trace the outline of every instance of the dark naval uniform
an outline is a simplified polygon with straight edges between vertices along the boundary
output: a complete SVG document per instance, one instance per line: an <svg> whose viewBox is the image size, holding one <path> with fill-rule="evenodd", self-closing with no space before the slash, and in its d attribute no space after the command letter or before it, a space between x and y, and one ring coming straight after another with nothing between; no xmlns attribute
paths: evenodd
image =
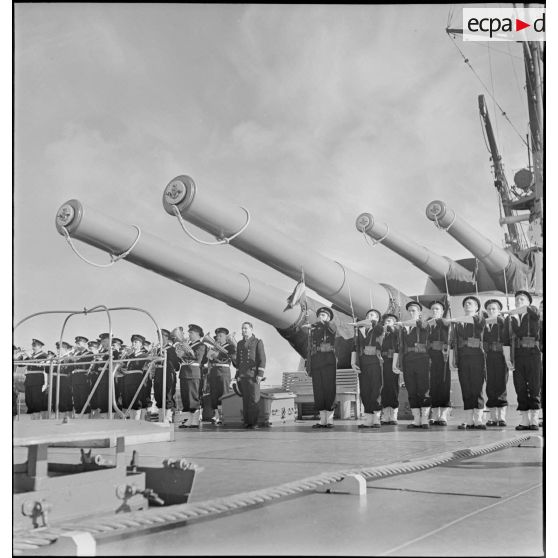
<svg viewBox="0 0 558 558"><path fill-rule="evenodd" d="M174 398L176 378L176 374L180 368L180 362L175 349L172 343L168 343L163 349L166 354L166 387L165 406L167 410L174 408L175 405ZM155 401L158 408L162 410L163 402L163 362L156 364L153 382Z"/></svg>
<svg viewBox="0 0 558 558"><path fill-rule="evenodd" d="M541 382L542 378L541 361L541 327L539 311L534 305L527 306L526 313L521 315L519 323L515 317L509 316L507 320L512 332L511 343L514 366L513 378L518 402L518 411L524 411L541 410Z"/></svg>
<svg viewBox="0 0 558 558"><path fill-rule="evenodd" d="M92 397L91 404L91 409L99 409L101 413L107 413L109 409L108 394L109 396L109 380L111 375L108 362L111 349L102 347L94 357L95 362L92 367L90 374L91 387L92 389L101 374L103 374ZM112 355L113 361L118 359L118 351L112 349Z"/></svg>
<svg viewBox="0 0 558 558"><path fill-rule="evenodd" d="M307 359L307 371L312 379L315 408L318 411L334 411L336 395L336 372L337 362L335 352L335 341L337 329L336 324L330 321L325 323L317 322L312 325L309 336L309 343L310 353Z"/></svg>
<svg viewBox="0 0 558 558"><path fill-rule="evenodd" d="M412 409L422 409L430 407L430 359L427 350L428 337L429 331L426 323L419 319L414 326L403 326L399 328L400 335L399 344L404 380L408 393L409 404Z"/></svg>
<svg viewBox="0 0 558 558"><path fill-rule="evenodd" d="M25 377L25 401L28 414L39 413L47 410L48 405L47 394L43 389L46 381L47 365L32 364L27 366L27 371ZM41 349L23 360L46 360L48 356L47 352Z"/></svg>
<svg viewBox="0 0 558 558"><path fill-rule="evenodd" d="M264 345L262 340L257 338L253 334L247 339L241 339L237 344L235 361L234 363L237 369L235 376L239 384L243 400L243 418L246 426L254 426L257 424L259 411L258 406L260 398L260 386L257 377L262 378L265 372L266 360Z"/></svg>
<svg viewBox="0 0 558 558"><path fill-rule="evenodd" d="M71 382L73 403L76 414L81 413L89 395L91 387L89 369L94 359L94 354L90 352L87 348L85 348L73 354L71 369ZM91 407L85 409L84 413L88 413Z"/></svg>
<svg viewBox="0 0 558 558"><path fill-rule="evenodd" d="M449 362L449 348L450 322L439 317L434 324L429 325L428 342L428 352L430 359L430 388L431 406L433 409L440 408L449 408L451 405L450 399L451 381L451 376Z"/></svg>
<svg viewBox="0 0 558 558"><path fill-rule="evenodd" d="M226 394L230 392L231 374L231 363L235 357L236 349L231 343L226 343L221 347L226 350L229 356L219 353L212 359L208 361L208 371L209 390L211 402L211 406L213 410L217 410L221 402L221 398Z"/></svg>
<svg viewBox="0 0 558 558"><path fill-rule="evenodd" d="M148 353L143 346L140 349L127 356L128 362L122 366L122 372L121 386L122 390L122 407L125 412L130 406L135 395L146 373L149 364ZM142 407L144 403L142 396L142 391L141 389L131 407L135 411L139 411Z"/></svg>
<svg viewBox="0 0 558 558"><path fill-rule="evenodd" d="M359 379L360 393L365 412L370 414L381 411L381 393L383 382L383 368L382 345L384 340L385 330L381 324L376 324L372 327L364 328L359 328L356 333L355 340L355 350L357 358L357 363L360 369Z"/></svg>
<svg viewBox="0 0 558 558"><path fill-rule="evenodd" d="M60 358L60 381L58 409L61 412L71 412L73 408L71 377L73 368L71 355L65 355ZM52 405L52 411L56 411L56 400L58 377L58 366L55 364L53 371Z"/></svg>
<svg viewBox="0 0 558 558"><path fill-rule="evenodd" d="M509 375L508 369L504 355L504 346L509 344L509 329L503 318L498 317L496 323L487 323L484 330L483 337L483 341L486 358L486 393L487 399L486 406L489 408L498 408L507 406L507 383Z"/></svg>
<svg viewBox="0 0 558 558"><path fill-rule="evenodd" d="M396 328L387 325L381 348L383 361L383 380L381 394L381 400L382 408L398 409L399 403L400 375L393 372L393 362L394 354L399 352L399 334Z"/></svg>
<svg viewBox="0 0 558 558"><path fill-rule="evenodd" d="M201 393L200 394L202 368L206 359L207 346L200 339L189 344L195 355L193 356L186 353L182 359L183 363L180 367L179 377L180 383L180 393L184 412L190 412L194 413L200 409Z"/></svg>

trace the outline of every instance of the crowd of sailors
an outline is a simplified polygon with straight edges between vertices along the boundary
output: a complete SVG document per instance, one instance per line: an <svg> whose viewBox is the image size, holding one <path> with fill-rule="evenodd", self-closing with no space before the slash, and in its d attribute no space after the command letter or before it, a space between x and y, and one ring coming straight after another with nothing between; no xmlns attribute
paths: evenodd
<svg viewBox="0 0 558 558"><path fill-rule="evenodd" d="M449 421L451 381L450 362L457 368L466 420L457 427L466 430L506 425L508 376L512 372L520 421L516 430L538 430L541 405L542 366L542 308L535 307L530 292L520 290L515 293L515 309L505 311L499 299L488 299L482 307L478 296L464 297L462 315L450 319L444 301L430 303L431 318L423 318L424 307L417 301L409 301L405 307L412 319L403 322L394 314L370 309L363 320L354 323L354 343L350 365L358 374L364 418L360 428L377 428L398 423L399 387L405 385L413 418L408 428L429 429L432 425L446 427ZM240 342L224 327L217 328L213 337L196 324L172 330L161 329L161 342L153 345L140 334L133 334L127 347L120 338L102 332L95 341L77 335L74 345L64 342L56 344L57 352L47 352L39 339L33 339L31 355L14 346L14 365L26 366L24 387L27 412L34 418L48 417L58 406L58 413L69 416L106 417L109 409L109 361L114 365L114 402L130 419L140 420L156 405L159 420L172 422L178 388L184 415L180 428L198 428L203 419L218 425L222 423L222 397L234 389L243 399L243 416L245 428L258 428L259 385L265 373L265 351L262 340L254 336L252 323L243 322ZM316 312L317 322L303 326L308 330L306 369L312 380L315 408L321 416L314 428L332 428L336 396L336 348L337 330L332 309L322 306ZM16 392L14 388L13 414L16 415ZM48 377L53 379L49 398ZM485 406L489 412L488 421L484 419Z"/></svg>
<svg viewBox="0 0 558 558"><path fill-rule="evenodd" d="M364 420L360 428L381 428L382 424L397 425L401 377L406 388L413 419L407 428L428 429L433 425L447 427L451 405L450 399L451 383L450 360L457 370L466 420L457 428L482 430L492 426L506 427L507 394L506 387L511 371L517 396L517 409L522 417L516 430L538 430L541 405L542 361L541 309L535 307L530 292L520 290L515 293L515 309L505 311L499 299L487 300L482 307L478 296L467 296L462 300L463 314L454 318L442 317L448 313L443 301L433 301L430 306L432 318L423 318L423 307L419 301L409 301L405 306L412 319L402 322L394 313L381 314L378 310L370 309L363 320L355 323L355 340L350 365L358 373L361 399L364 407ZM310 327L309 352L307 371L312 377L315 404L321 419L314 428L332 428L336 395L335 342L338 333L331 309L324 307L317 310L318 321ZM489 411L489 420L484 419L485 404Z"/></svg>
<svg viewBox="0 0 558 558"><path fill-rule="evenodd" d="M262 341L254 336L252 323L242 323L242 339L238 342L226 327L216 328L214 337L205 333L199 325L189 324L186 335L181 325L173 330L161 329L161 342L153 345L141 334L133 334L127 347L120 338L102 332L95 341L81 335L76 336L74 346L64 341L56 344L57 353L45 350L43 341L32 339L32 354L13 346L14 366L25 366L24 390L27 412L33 419L48 418L56 409L64 417L107 418L109 410L109 365L112 360L114 383L114 401L123 414L133 420L147 419L147 413L156 406L159 421L173 422L177 387L182 401L183 422L180 427L199 428L203 400L213 413L209 420L215 424L221 424L221 398L235 387L242 396L244 404L244 419L247 427L253 427L257 422L257 403L259 399L259 385L265 373L265 352ZM13 390L13 415L17 415L17 392ZM233 383L231 376L231 366L237 368ZM49 390L49 376L53 381Z"/></svg>

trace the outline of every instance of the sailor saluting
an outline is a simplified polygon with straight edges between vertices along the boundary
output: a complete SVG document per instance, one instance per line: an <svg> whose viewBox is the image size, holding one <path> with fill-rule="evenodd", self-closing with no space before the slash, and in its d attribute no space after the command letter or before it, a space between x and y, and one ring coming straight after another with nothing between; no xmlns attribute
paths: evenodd
<svg viewBox="0 0 558 558"><path fill-rule="evenodd" d="M337 330L336 324L332 322L334 315L332 310L327 307L320 307L316 312L318 321L309 327L308 351L306 362L306 370L312 379L315 407L320 413L320 421L312 428L333 428L333 417L336 395L336 375L337 361L335 351L335 341Z"/></svg>

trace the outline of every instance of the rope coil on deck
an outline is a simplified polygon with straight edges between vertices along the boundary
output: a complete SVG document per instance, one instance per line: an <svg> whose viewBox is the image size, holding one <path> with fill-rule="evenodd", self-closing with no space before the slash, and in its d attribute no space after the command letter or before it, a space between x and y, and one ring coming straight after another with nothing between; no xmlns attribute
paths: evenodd
<svg viewBox="0 0 558 558"><path fill-rule="evenodd" d="M229 244L234 239L240 235L249 225L251 218L249 210L241 206L246 214L246 222L237 232L228 237L218 238L216 242L205 241L195 236L187 229L184 221L177 206L173 205L172 210L178 221L182 229L191 239L200 244L212 246Z"/></svg>
<svg viewBox="0 0 558 558"><path fill-rule="evenodd" d="M73 252L82 260L90 265L101 268L106 268L111 266L118 261L128 256L135 247L139 241L141 236L141 231L140 227L136 225L131 225L137 229L137 235L130 247L119 255L115 256L112 254L110 254L110 262L106 264L100 264L89 260L79 253L77 249L73 243L71 238L65 226L61 226L64 237L70 246Z"/></svg>
<svg viewBox="0 0 558 558"><path fill-rule="evenodd" d="M215 499L204 502L191 504L180 504L163 508L156 508L128 513L124 516L111 516L110 521L106 518L86 520L82 522L63 523L54 528L48 527L13 533L13 554L21 554L28 550L33 550L54 543L58 537L69 531L85 531L102 536L106 534L112 539L117 533L123 535L141 527L149 528L157 523L164 523L167 527L173 523L182 523L199 518L216 515L286 497L314 490L322 486L337 482L349 475L360 474L367 480L378 479L430 469L450 462L477 457L503 449L520 445L532 438L531 433L520 436L471 448L444 452L438 455L418 460L398 462L391 464L324 473L277 486Z"/></svg>

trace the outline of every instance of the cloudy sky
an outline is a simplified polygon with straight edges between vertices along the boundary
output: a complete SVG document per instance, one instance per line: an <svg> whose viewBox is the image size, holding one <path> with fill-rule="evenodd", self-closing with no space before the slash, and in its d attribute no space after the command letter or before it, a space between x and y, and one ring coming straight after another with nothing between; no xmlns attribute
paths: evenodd
<svg viewBox="0 0 558 558"><path fill-rule="evenodd" d="M77 258L53 226L58 206L71 198L199 254L290 292L295 282L232 248L200 246L186 237L161 206L162 189L176 175L187 174L216 197L249 208L255 218L379 282L390 283L409 295L423 292L426 276L383 246L369 247L355 229L355 217L366 210L399 232L453 259L469 256L465 249L425 218L425 207L432 199L443 199L499 245L503 239L489 159L478 115L477 94L486 93L444 31L450 6L320 6L93 4L15 4L14 253L14 321L34 312L52 309L70 310L97 305L144 307L166 328L198 322L205 330L224 325L238 332L246 316L218 301L123 261L107 269L92 268ZM457 42L517 128L525 133L527 126L521 46L511 43L463 43ZM267 343L269 382L279 384L281 371L297 369L299 358L270 326L256 320L256 333ZM501 117L486 95L509 180L527 161L525 148L511 127ZM39 318L17 329L15 343L29 347L30 337L40 337L51 346L59 336L62 317ZM134 331L154 338L152 326L140 315L123 313L114 317L113 333L128 339ZM82 333L92 338L106 329L106 319L95 316L76 319L68 328L68 338ZM97 262L108 262L107 254L80 243L80 251ZM456 4L452 25L461 27L461 8Z"/></svg>

